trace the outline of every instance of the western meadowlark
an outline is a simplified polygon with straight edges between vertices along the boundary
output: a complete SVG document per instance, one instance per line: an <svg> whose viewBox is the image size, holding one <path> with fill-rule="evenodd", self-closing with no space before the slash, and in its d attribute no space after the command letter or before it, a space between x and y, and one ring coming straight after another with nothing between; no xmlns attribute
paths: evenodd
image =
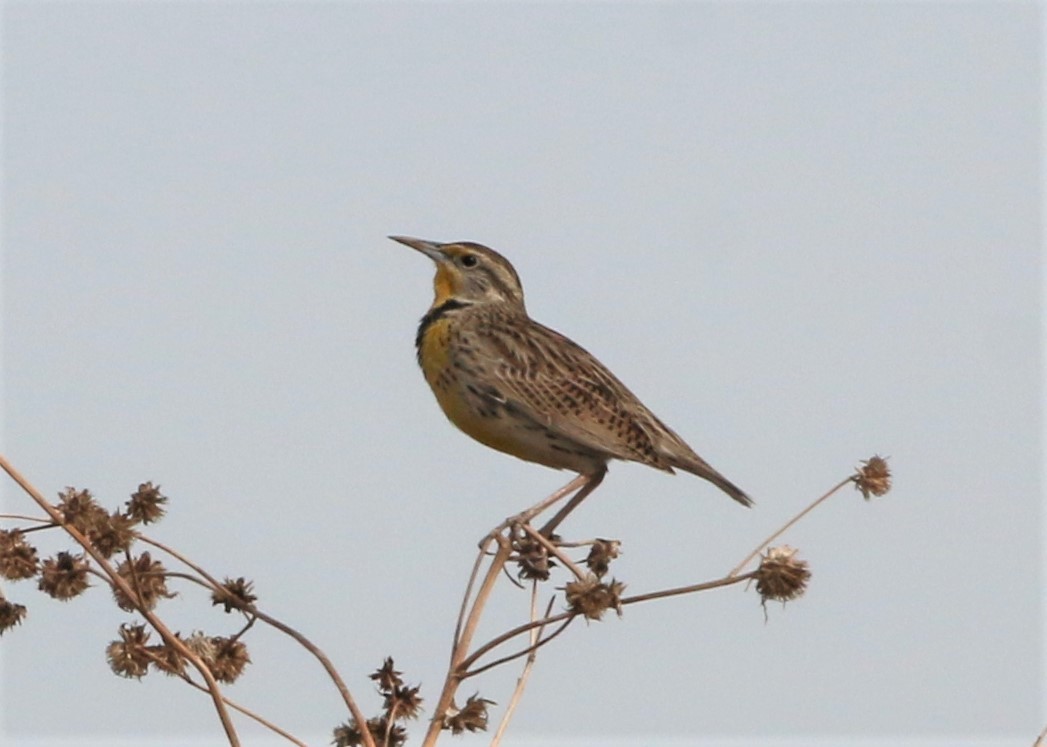
<svg viewBox="0 0 1047 747"><path fill-rule="evenodd" d="M389 237L426 255L436 263L435 298L417 330L416 345L419 364L445 415L453 424L480 443L524 460L579 473L580 477L564 489L564 494L578 485L578 492L542 530L547 534L603 480L609 459L634 461L670 472L676 467L708 480L744 506L752 505L747 495L709 465L657 417L598 360L570 339L532 320L527 314L520 279L510 262L494 250L472 242L439 243L401 236Z"/></svg>

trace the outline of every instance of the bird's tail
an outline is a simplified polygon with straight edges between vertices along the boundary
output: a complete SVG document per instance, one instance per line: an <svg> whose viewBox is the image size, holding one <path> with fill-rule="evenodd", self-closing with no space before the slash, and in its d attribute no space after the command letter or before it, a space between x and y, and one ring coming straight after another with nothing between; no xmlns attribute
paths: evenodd
<svg viewBox="0 0 1047 747"><path fill-rule="evenodd" d="M686 471L710 482L718 487L730 497L744 506L751 507L753 503L752 499L743 491L695 454L695 459L686 461L678 460L672 460L672 466Z"/></svg>
<svg viewBox="0 0 1047 747"><path fill-rule="evenodd" d="M752 499L745 493L731 482L714 470L709 474L697 474L711 482L736 501L745 506L750 508L753 504Z"/></svg>

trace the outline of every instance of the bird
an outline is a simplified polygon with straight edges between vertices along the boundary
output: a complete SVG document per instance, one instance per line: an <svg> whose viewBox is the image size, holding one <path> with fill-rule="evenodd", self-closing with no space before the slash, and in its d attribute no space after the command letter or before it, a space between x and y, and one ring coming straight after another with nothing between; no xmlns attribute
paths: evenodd
<svg viewBox="0 0 1047 747"><path fill-rule="evenodd" d="M578 488L576 493L541 530L547 536L603 481L611 459L636 462L672 473L677 468L707 480L743 506L752 506L750 497L700 457L684 440L650 411L610 370L580 345L528 316L520 277L509 260L491 248L467 240L444 243L395 235L388 237L429 257L436 265L433 302L421 320L416 335L417 361L444 414L456 427L480 443L523 460L556 469L575 471L579 476L563 490Z"/></svg>

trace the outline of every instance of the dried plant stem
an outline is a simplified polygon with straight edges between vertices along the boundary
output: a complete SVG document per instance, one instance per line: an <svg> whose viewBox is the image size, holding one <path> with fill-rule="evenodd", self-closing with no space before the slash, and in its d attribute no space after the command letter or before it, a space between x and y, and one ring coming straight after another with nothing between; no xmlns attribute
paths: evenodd
<svg viewBox="0 0 1047 747"><path fill-rule="evenodd" d="M361 737L366 747L375 747L372 735L365 727L367 720L346 685L326 654L302 634L295 629L251 605L242 605L234 598L227 597L230 603L236 606L243 612L271 626L292 638L316 658L334 683L352 717L361 728ZM201 567L179 552L161 542L139 534L139 539L169 554L190 568L206 581L212 590L221 592L224 587Z"/></svg>
<svg viewBox="0 0 1047 747"><path fill-rule="evenodd" d="M520 625L501 634L479 647L462 662L462 667L468 670L482 656L511 639L535 629L563 621L571 622L579 613L568 611ZM678 587L622 598L621 605L625 606L642 602L703 591L749 581L754 577L754 572L737 576L728 576L708 582ZM537 643L536 647L540 647L563 631L559 629ZM492 665L485 665L482 669L467 671L466 676L472 676L488 669ZM505 659L505 661L528 653L526 649Z"/></svg>
<svg viewBox="0 0 1047 747"><path fill-rule="evenodd" d="M36 527L33 529L40 529L54 526L53 522L49 519L18 514L12 514L0 513L0 519L26 521L46 525L46 526Z"/></svg>
<svg viewBox="0 0 1047 747"><path fill-rule="evenodd" d="M0 467L32 498L54 523L62 527L92 558L108 577L110 584L116 587L129 599L134 601L139 598L131 587L116 571L108 561L80 531L65 522L63 516L46 499L4 456L0 453ZM207 684L207 688L229 742L234 747L239 747L240 742L223 699L222 693L216 680L204 662L167 628L160 618L140 604L136 604L138 611L159 634L166 644L175 649L195 667Z"/></svg>
<svg viewBox="0 0 1047 747"><path fill-rule="evenodd" d="M484 558L488 556L490 546L494 539L494 535L488 535L480 544L478 554L466 586L456 623L451 654L452 661L459 644L462 628L475 583Z"/></svg>
<svg viewBox="0 0 1047 747"><path fill-rule="evenodd" d="M536 644L541 635L543 628L536 628L531 631L530 638L530 650L524 667L517 681L516 686L497 729L491 741L491 747L498 747L510 722L528 681L536 656ZM533 622L538 619L537 599L538 595L538 580L533 580L531 589L530 620ZM544 616L548 616L552 610L553 599L550 599Z"/></svg>
<svg viewBox="0 0 1047 747"><path fill-rule="evenodd" d="M749 581L755 577L755 571L740 575L728 576L712 581L627 597L620 600L623 606L680 595L689 594Z"/></svg>
<svg viewBox="0 0 1047 747"><path fill-rule="evenodd" d="M445 715L452 704L455 692L462 679L462 662L466 656L484 609L499 576L511 553L511 545L505 537L499 534L494 538L498 545L498 549L491 561L475 599L472 604L452 653L451 664L440 696L434 709L426 735L423 742L423 747L431 747L436 744L443 726Z"/></svg>
<svg viewBox="0 0 1047 747"><path fill-rule="evenodd" d="M578 614L568 612L554 618L548 616L545 620L536 622L536 627L532 628L532 631L536 630L541 631L547 625L554 621L562 620L561 624L551 633L525 648L473 669L468 669L463 676L463 680L479 675L489 670L524 656L532 654L560 635L576 618Z"/></svg>
<svg viewBox="0 0 1047 747"><path fill-rule="evenodd" d="M822 503L843 487L853 481L854 477L849 476L810 504L763 541L733 569L728 573L728 577L736 576L769 545Z"/></svg>
<svg viewBox="0 0 1047 747"><path fill-rule="evenodd" d="M1044 747L1044 745L1047 745L1047 726L1041 732L1038 737L1034 743L1033 747Z"/></svg>

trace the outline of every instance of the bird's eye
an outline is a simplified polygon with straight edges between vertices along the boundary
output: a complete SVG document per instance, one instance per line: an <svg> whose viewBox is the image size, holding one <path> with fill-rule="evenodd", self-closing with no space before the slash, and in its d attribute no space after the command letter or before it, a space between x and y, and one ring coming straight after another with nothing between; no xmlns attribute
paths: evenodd
<svg viewBox="0 0 1047 747"><path fill-rule="evenodd" d="M462 266L469 268L475 267L478 263L478 256L471 254L467 254L462 257L460 261Z"/></svg>

